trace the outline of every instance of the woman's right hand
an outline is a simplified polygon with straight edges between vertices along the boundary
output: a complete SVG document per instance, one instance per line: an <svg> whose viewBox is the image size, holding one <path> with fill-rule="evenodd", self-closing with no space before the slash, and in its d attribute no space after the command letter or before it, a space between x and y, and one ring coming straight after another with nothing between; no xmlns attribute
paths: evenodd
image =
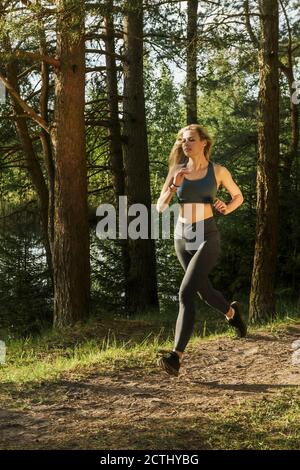
<svg viewBox="0 0 300 470"><path fill-rule="evenodd" d="M175 172L173 178L172 183L177 186L179 186L182 184L185 174L191 173L190 172L190 170L185 167L184 167L182 168L181 168Z"/></svg>

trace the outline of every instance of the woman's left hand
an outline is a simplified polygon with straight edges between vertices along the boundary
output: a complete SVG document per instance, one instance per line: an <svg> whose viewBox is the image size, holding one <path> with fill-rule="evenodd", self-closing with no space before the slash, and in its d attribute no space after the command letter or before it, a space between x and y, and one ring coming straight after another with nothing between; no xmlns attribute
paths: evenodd
<svg viewBox="0 0 300 470"><path fill-rule="evenodd" d="M216 200L213 205L214 205L215 209L217 210L224 215L228 214L228 212L227 205L222 201L218 199L216 199Z"/></svg>

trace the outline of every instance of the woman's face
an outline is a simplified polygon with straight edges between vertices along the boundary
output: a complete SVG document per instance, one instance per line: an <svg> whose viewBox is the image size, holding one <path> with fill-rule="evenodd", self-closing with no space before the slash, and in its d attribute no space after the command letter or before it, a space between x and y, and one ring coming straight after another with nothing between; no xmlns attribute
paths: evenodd
<svg viewBox="0 0 300 470"><path fill-rule="evenodd" d="M200 136L196 130L187 130L183 132L181 140L183 152L188 157L196 157L202 154L205 146L207 142L205 139L201 140Z"/></svg>

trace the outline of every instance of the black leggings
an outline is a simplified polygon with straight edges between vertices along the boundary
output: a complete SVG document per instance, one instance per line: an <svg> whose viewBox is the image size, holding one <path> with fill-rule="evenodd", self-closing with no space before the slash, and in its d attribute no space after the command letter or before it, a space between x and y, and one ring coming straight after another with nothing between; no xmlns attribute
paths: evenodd
<svg viewBox="0 0 300 470"><path fill-rule="evenodd" d="M174 237L175 248L177 256L185 272L179 291L179 312L176 325L174 349L178 351L183 352L192 334L195 320L195 300L197 293L204 302L225 315L230 308L230 304L223 296L220 292L213 288L208 277L211 270L215 266L220 253L220 235L214 219L215 218L211 217L192 224L187 224L177 221ZM195 238L195 232L204 235L199 237ZM196 242L193 241L193 235Z"/></svg>

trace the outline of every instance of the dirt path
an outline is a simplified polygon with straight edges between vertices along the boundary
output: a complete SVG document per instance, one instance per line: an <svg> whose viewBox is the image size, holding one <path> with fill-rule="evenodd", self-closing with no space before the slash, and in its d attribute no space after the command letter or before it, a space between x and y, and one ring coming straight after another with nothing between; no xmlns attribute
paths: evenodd
<svg viewBox="0 0 300 470"><path fill-rule="evenodd" d="M179 378L172 378L155 367L146 375L142 369L128 369L108 375L94 371L79 381L66 379L42 385L35 389L34 395L24 391L16 392L13 398L23 402L22 408L13 406L0 410L1 433L0 449L197 449L208 448L201 431L226 407L240 407L250 400L259 402L268 400L287 387L300 387L300 365L292 365L291 343L300 337L300 326L293 326L278 334L258 333L242 340L226 338L206 342L189 348Z"/></svg>

